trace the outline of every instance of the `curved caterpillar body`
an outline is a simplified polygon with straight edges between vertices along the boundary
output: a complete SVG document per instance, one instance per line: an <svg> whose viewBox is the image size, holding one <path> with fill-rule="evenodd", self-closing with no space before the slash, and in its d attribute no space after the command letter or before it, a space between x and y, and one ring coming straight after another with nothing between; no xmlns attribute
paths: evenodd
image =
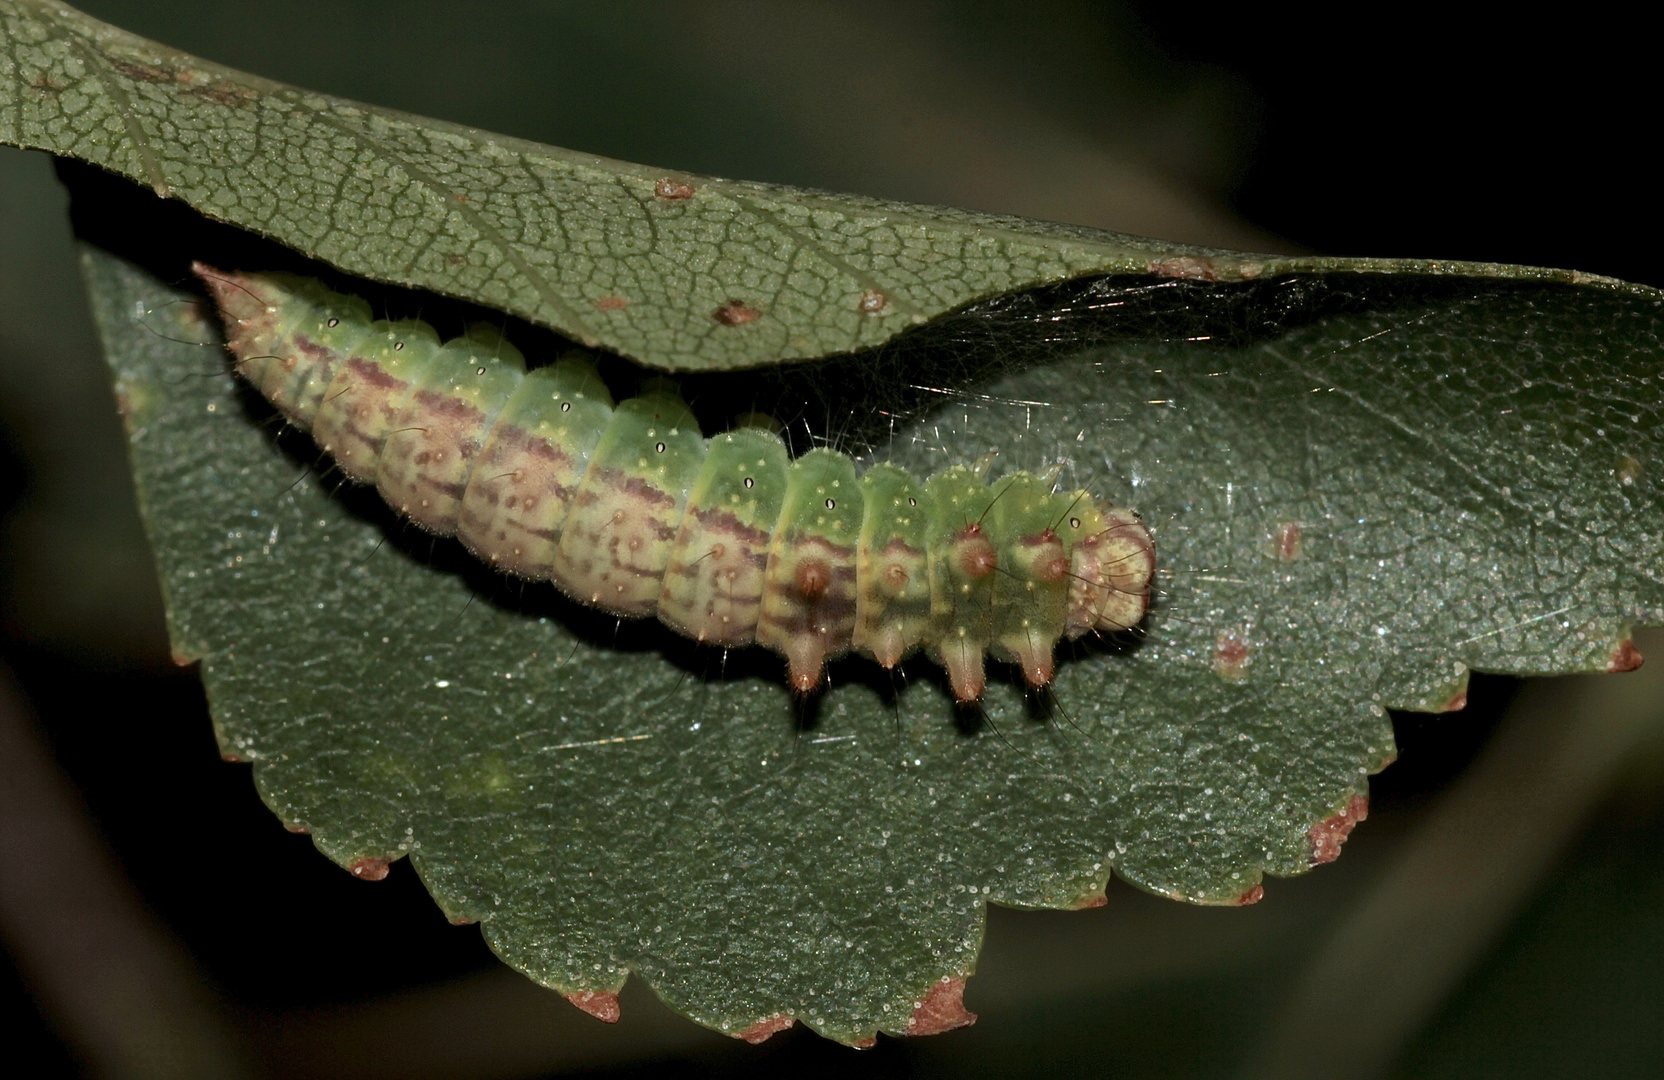
<svg viewBox="0 0 1664 1080"><path fill-rule="evenodd" d="M422 321L373 321L367 303L289 274L226 273L195 264L220 309L238 372L355 480L374 484L393 508L427 531L456 536L476 555L521 578L550 579L572 598L624 617L651 616L695 640L725 647L761 644L785 656L791 685L806 693L819 685L825 660L858 649L888 668L921 646L946 668L956 698L971 703L984 691L984 654L1015 661L1034 688L1051 682L1055 644L1062 638L1132 628L1146 612L1155 556L1150 533L1131 510L1098 505L1085 491L1055 493L1050 479L1019 471L989 485L986 464L953 466L920 482L896 465L877 464L858 477L848 456L820 448L793 460L772 426L745 426L706 440L685 402L664 386L617 404L583 353L531 370L494 328L477 327L446 343Z"/></svg>

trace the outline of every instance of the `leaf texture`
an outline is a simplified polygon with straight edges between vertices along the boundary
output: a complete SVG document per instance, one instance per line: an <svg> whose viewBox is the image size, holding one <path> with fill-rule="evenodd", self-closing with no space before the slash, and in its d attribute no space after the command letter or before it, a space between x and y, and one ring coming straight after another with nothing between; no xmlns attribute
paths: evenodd
<svg viewBox="0 0 1664 1080"><path fill-rule="evenodd" d="M410 534L370 495L334 492L266 430L220 367L211 320L193 298L117 257L89 248L85 267L118 385L180 655L201 659L224 749L254 763L263 797L338 862L371 876L409 856L447 915L479 921L494 950L535 979L570 995L609 995L634 971L678 1010L721 1031L759 1035L793 1018L843 1042L941 1029L975 963L986 903L1071 908L1099 903L1110 872L1176 899L1224 905L1257 901L1265 874L1292 875L1328 859L1365 808L1366 778L1395 755L1387 708L1459 708L1469 668L1540 673L1625 666L1628 627L1664 620L1657 385L1664 376L1657 302L1604 289L1409 278L1288 278L1235 285L1105 278L986 307L946 346L877 353L781 376L808 400L835 399L855 418L846 439L921 472L995 448L1013 469L1064 460L1074 480L1139 506L1158 533L1164 593L1142 639L1091 646L1061 663L1053 699L1024 698L1016 677L995 681L982 714L958 713L926 664L895 684L859 660L834 669L835 688L806 709L790 697L767 656L706 654L650 626L619 626L539 592L522 593L453 549ZM1058 312L1095 312L1097 331L1060 348Z"/></svg>
<svg viewBox="0 0 1664 1080"><path fill-rule="evenodd" d="M746 368L873 347L916 324L979 299L1083 275L1111 272L1237 281L1289 271L1395 271L1590 282L1618 290L1634 287L1570 272L1466 263L1255 256L1182 246L1086 228L705 177L614 161L305 91L213 64L119 30L49 0L3 0L0 4L0 142L77 157L129 177L212 217L257 232L356 275L431 290L510 312L658 368L683 371ZM758 316L738 325L718 314L738 308Z"/></svg>

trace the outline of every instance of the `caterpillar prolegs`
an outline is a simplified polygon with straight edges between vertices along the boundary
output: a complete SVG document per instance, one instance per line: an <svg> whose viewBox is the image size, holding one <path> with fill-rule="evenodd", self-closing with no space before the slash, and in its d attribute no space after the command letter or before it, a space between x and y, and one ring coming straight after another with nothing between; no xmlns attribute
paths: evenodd
<svg viewBox="0 0 1664 1080"><path fill-rule="evenodd" d="M493 328L477 326L447 343L420 320L375 321L364 300L331 291L315 280L279 273L227 273L196 264L221 312L237 371L356 481L374 484L390 506L430 533L457 536L474 554L512 575L551 580L572 598L623 617L653 616L696 641L727 647L761 644L786 657L790 684L803 693L820 685L825 661L855 649L889 669L922 646L946 669L955 697L972 703L984 692L986 655L1016 662L1033 688L1050 683L1059 639L1135 627L1146 611L1155 561L1153 539L1133 511L1098 504L1086 491L1055 492L1053 479L1019 471L989 484L988 464L954 465L920 482L898 466L878 463L858 477L851 458L820 448L794 459L766 417L706 440L689 408L666 384L616 405L592 363L579 352L529 371L520 353Z"/></svg>

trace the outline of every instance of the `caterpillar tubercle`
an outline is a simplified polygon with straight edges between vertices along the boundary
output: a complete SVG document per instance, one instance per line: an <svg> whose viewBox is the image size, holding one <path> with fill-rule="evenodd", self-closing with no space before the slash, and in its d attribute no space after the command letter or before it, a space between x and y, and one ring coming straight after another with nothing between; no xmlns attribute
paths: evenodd
<svg viewBox="0 0 1664 1080"><path fill-rule="evenodd" d="M682 635L721 647L761 644L786 657L790 684L805 694L821 684L825 662L854 649L890 669L921 646L946 669L957 700L972 703L984 692L986 654L1018 663L1030 687L1050 684L1059 639L1133 628L1146 612L1155 563L1154 540L1132 510L1099 504L1085 491L1055 492L1049 478L1018 471L989 484L988 462L951 466L920 482L899 466L878 463L859 476L849 456L820 448L794 459L766 417L706 439L687 406L667 383L615 405L591 361L578 352L528 372L522 355L493 328L477 326L447 343L420 320L374 321L367 303L289 273L226 273L198 263L194 266L219 308L237 371L356 481L373 484L392 507L426 531L457 536L471 552L507 573L553 583L580 602L626 617L655 616Z"/></svg>

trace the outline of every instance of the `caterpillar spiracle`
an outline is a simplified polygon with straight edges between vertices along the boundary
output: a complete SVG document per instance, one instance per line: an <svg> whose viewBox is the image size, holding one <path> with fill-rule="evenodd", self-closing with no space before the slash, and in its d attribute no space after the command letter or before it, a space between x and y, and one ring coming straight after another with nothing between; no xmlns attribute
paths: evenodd
<svg viewBox="0 0 1664 1080"><path fill-rule="evenodd" d="M528 371L523 356L494 329L480 325L445 343L421 320L373 321L368 303L303 277L280 273L226 273L198 263L194 267L218 305L237 372L318 444L352 480L374 484L391 507L426 531L458 538L474 554L506 573L553 583L579 602L625 617L653 616L691 639L725 648L759 644L785 656L790 684L804 694L821 684L825 661L855 649L890 669L921 646L945 668L958 701L977 701L985 687L985 655L1016 662L1033 688L1050 684L1059 639L1133 628L1146 612L1155 562L1153 538L1132 510L1097 503L1086 491L1055 492L1053 478L1019 471L990 484L987 464L953 465L920 482L899 466L876 463L858 478L850 456L819 448L793 459L767 417L706 439L686 403L664 384L616 405L592 363L580 352Z"/></svg>

